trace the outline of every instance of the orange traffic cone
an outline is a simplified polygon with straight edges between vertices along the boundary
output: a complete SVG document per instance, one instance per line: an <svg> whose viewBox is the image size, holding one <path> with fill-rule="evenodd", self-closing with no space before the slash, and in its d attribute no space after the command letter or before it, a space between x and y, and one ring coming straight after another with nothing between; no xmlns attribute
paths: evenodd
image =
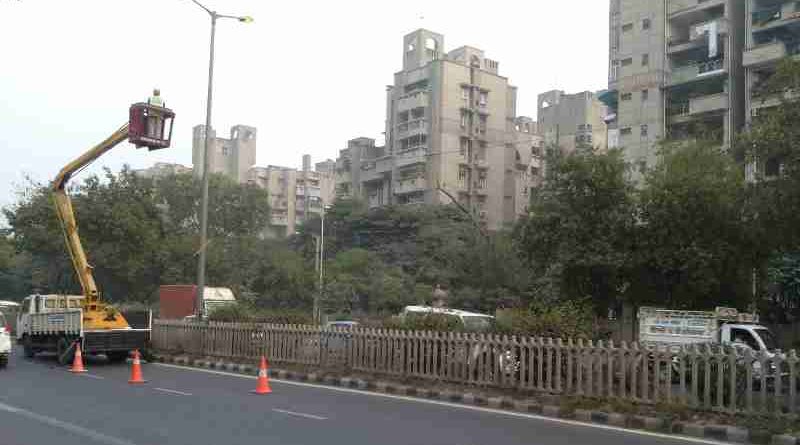
<svg viewBox="0 0 800 445"><path fill-rule="evenodd" d="M80 373L87 372L83 364L81 350L79 341L75 341L75 348L76 348L75 352L72 366L69 371L75 373Z"/></svg>
<svg viewBox="0 0 800 445"><path fill-rule="evenodd" d="M141 368L140 355L138 350L134 350L132 362L131 375L129 382L131 384L139 384L147 382L142 378L142 372Z"/></svg>
<svg viewBox="0 0 800 445"><path fill-rule="evenodd" d="M266 359L262 355L259 369L257 383L257 389L252 393L259 394L268 394L272 392L269 384L268 377L267 364Z"/></svg>

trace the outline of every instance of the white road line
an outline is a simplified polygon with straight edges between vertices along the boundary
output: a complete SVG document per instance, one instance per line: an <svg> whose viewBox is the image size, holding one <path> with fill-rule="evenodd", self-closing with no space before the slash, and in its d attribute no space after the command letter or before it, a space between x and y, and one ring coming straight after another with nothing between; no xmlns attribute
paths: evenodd
<svg viewBox="0 0 800 445"><path fill-rule="evenodd" d="M167 393L185 396L191 396L192 394L190 393L174 390L163 388L157 387L153 389L155 390Z"/></svg>
<svg viewBox="0 0 800 445"><path fill-rule="evenodd" d="M298 382L271 378L270 381L282 384L364 395L368 396L401 400L411 402L443 406L457 409L474 411L512 417L543 421L573 426L599 429L635 435L701 444L714 445L731 445L727 442L677 435L665 434L647 431L629 429L607 425L588 423L565 419L555 418L533 414L495 409L477 406L460 404L442 401L390 394L365 391L356 389L322 385L303 382ZM255 379L258 377L227 372L160 363L154 365L170 368L248 379Z"/></svg>
<svg viewBox="0 0 800 445"><path fill-rule="evenodd" d="M39 414L20 408L5 404L0 401L0 411L4 411L34 420L44 424L70 432L90 439L95 442L110 445L135 445L133 442L106 435L102 433L92 430L47 416Z"/></svg>
<svg viewBox="0 0 800 445"><path fill-rule="evenodd" d="M327 420L327 418L325 417L309 414L285 410L274 408L272 411L281 413L294 416L317 420Z"/></svg>
<svg viewBox="0 0 800 445"><path fill-rule="evenodd" d="M80 376L94 379L101 380L105 379L106 378L98 375L97 375L82 373L84 374L79 374Z"/></svg>

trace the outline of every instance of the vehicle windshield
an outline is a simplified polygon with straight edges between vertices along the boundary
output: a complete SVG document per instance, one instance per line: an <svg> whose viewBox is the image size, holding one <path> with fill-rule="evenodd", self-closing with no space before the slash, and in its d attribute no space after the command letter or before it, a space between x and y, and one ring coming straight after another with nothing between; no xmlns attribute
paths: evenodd
<svg viewBox="0 0 800 445"><path fill-rule="evenodd" d="M492 324L492 318L487 316L463 316L462 319L466 330L471 331L484 331L490 329Z"/></svg>
<svg viewBox="0 0 800 445"><path fill-rule="evenodd" d="M760 336L763 341L765 346L768 351L773 351L778 349L778 345L777 341L772 332L765 328L758 328L753 331L759 336Z"/></svg>

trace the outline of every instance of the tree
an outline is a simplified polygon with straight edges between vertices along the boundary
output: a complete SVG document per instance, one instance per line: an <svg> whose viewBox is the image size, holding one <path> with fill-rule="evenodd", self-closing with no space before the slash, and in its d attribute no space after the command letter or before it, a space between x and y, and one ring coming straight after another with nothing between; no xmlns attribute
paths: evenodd
<svg viewBox="0 0 800 445"><path fill-rule="evenodd" d="M659 163L646 173L640 196L640 205L635 264L631 291L643 302L690 309L708 309L709 305L732 305L743 308L749 300L750 278L755 261L746 213L743 174L732 158L713 142L698 141L662 145Z"/></svg>
<svg viewBox="0 0 800 445"><path fill-rule="evenodd" d="M556 150L549 150L546 181L532 198L529 216L520 220L516 227L514 236L521 256L526 260L537 282L535 291L537 299L580 299L590 297L596 309L601 313L622 296L627 282L626 273L630 258L635 209L632 184L628 178L626 165L621 151L614 149L604 152L581 149L563 156Z"/></svg>

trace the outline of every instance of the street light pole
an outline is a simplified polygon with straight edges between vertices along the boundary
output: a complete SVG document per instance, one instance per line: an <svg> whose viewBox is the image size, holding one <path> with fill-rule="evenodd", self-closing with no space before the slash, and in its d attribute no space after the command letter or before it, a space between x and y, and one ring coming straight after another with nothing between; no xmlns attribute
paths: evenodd
<svg viewBox="0 0 800 445"><path fill-rule="evenodd" d="M239 17L219 14L211 10L195 0L190 0L208 13L211 19L211 29L207 97L206 117L202 169L202 174L200 224L200 245L198 255L197 282L197 292L195 298L195 313L200 320L205 314L204 301L204 293L206 273L206 250L208 242L207 236L208 216L209 174L209 147L211 135L211 126L213 87L214 55L215 51L215 33L217 18L230 18L247 23L252 22L252 18L248 16Z"/></svg>
<svg viewBox="0 0 800 445"><path fill-rule="evenodd" d="M319 276L318 291L314 298L313 313L314 320L316 324L320 324L322 320L321 319L320 303L322 295L323 289L324 252L324 232L325 210L324 205L321 214L320 241L318 265L319 263Z"/></svg>

